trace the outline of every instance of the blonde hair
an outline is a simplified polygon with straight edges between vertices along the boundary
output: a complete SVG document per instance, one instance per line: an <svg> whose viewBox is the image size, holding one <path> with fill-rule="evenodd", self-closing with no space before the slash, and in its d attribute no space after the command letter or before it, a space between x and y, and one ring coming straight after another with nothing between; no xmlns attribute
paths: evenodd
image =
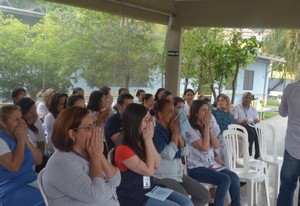
<svg viewBox="0 0 300 206"><path fill-rule="evenodd" d="M6 106L2 106L0 109L0 128L2 128L2 122L6 122L7 120L14 111L17 110L21 112L20 108L18 106L14 105L4 105Z"/></svg>
<svg viewBox="0 0 300 206"><path fill-rule="evenodd" d="M52 96L56 93L54 89L52 88L48 88L44 93L43 100L47 109L49 109Z"/></svg>
<svg viewBox="0 0 300 206"><path fill-rule="evenodd" d="M231 108L231 105L229 96L228 96L225 94L219 94L217 98L217 103L220 97L221 98L222 98L226 100L227 104L227 106L224 110L225 112L230 112ZM223 109L218 107L218 103L217 104L217 108L222 109L223 110Z"/></svg>

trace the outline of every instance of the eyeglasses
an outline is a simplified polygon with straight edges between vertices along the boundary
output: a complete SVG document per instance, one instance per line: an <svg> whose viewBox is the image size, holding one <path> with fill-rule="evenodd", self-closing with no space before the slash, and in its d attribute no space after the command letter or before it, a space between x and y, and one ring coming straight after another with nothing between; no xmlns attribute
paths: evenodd
<svg viewBox="0 0 300 206"><path fill-rule="evenodd" d="M73 130L78 131L79 130L92 131L94 127L94 125L90 125L90 126L81 127L73 128Z"/></svg>

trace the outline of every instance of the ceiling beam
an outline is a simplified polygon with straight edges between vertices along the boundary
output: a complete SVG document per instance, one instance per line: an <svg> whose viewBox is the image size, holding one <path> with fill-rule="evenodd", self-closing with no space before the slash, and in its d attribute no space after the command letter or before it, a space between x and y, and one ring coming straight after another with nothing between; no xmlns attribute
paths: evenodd
<svg viewBox="0 0 300 206"><path fill-rule="evenodd" d="M180 25L194 27L194 26L205 27L218 27L247 28L300 28L300 1L296 0L253 0L249 1L239 0L225 0L220 1L201 1L177 2L177 21Z"/></svg>
<svg viewBox="0 0 300 206"><path fill-rule="evenodd" d="M104 0L79 0L81 1L73 0L49 0L47 1L58 3L90 9L104 12L122 16L125 16L141 20L153 22L167 25L170 17L175 10L174 6L171 7L172 0L162 0L164 1L158 0L145 1L131 0L126 1ZM159 1L163 2L165 3L156 3ZM153 4L149 4L150 1ZM159 10L158 7L162 7Z"/></svg>

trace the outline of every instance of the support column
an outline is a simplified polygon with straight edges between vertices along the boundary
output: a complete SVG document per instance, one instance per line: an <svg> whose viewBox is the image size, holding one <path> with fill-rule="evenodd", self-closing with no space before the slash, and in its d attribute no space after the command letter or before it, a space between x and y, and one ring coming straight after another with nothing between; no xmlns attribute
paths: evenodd
<svg viewBox="0 0 300 206"><path fill-rule="evenodd" d="M171 92L172 92L173 96L179 96L180 90L180 84L181 60L182 54L181 50L183 30L181 26L171 25L168 29L166 44L166 61L165 82L165 88Z"/></svg>

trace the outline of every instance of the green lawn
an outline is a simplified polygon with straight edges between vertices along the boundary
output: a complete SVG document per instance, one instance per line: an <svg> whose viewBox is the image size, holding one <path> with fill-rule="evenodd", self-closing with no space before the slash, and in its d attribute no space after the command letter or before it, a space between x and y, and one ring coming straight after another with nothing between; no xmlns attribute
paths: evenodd
<svg viewBox="0 0 300 206"><path fill-rule="evenodd" d="M278 112L265 112L264 115L265 120L267 118L271 118L278 115Z"/></svg>
<svg viewBox="0 0 300 206"><path fill-rule="evenodd" d="M268 99L267 102L266 106L268 107L269 106L275 107L279 107L279 103L278 100L272 100Z"/></svg>

